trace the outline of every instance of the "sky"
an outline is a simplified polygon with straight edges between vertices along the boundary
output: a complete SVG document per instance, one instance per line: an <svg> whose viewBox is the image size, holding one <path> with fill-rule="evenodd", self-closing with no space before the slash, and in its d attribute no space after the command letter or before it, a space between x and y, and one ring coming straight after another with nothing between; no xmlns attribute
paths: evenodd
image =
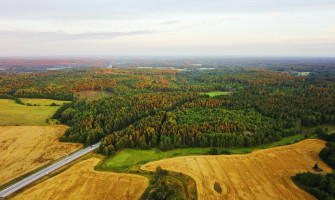
<svg viewBox="0 0 335 200"><path fill-rule="evenodd" d="M329 0L120 0L24 0L0 0L0 57L13 56L308 56L335 57L335 0Z"/></svg>

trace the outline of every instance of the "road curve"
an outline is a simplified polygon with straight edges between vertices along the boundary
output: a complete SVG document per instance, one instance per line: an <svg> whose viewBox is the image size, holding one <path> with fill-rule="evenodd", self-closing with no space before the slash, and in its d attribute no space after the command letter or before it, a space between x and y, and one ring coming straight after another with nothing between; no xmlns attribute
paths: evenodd
<svg viewBox="0 0 335 200"><path fill-rule="evenodd" d="M101 142L100 142L84 149L80 150L73 154L63 159L58 162L47 167L39 171L24 179L5 189L1 191L0 192L0 199L5 197L17 191L31 183L45 176L51 172L69 163L86 154L98 148Z"/></svg>

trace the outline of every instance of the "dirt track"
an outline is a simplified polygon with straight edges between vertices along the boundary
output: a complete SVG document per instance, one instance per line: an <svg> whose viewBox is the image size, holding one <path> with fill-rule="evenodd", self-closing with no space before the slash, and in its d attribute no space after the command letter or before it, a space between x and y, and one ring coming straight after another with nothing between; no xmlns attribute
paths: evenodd
<svg viewBox="0 0 335 200"><path fill-rule="evenodd" d="M196 181L199 200L220 199L255 199L260 200L281 199L285 200L292 199L300 200L305 199L316 199L316 198L300 189L293 183L290 177L300 172L312 171L312 168L317 161L320 168L327 172L331 172L331 169L319 159L318 154L325 145L325 141L310 139L292 145L256 151L250 154L242 155L196 156L190 156L174 158L152 162L142 166L141 169L145 170L154 171L158 165L170 171L181 172L190 176ZM214 184L216 180L222 188L222 195L214 190Z"/></svg>
<svg viewBox="0 0 335 200"><path fill-rule="evenodd" d="M52 161L78 149L82 146L81 144L65 143L59 143L59 138L68 127L61 125L59 126L0 126L0 185L4 184L31 171Z"/></svg>
<svg viewBox="0 0 335 200"><path fill-rule="evenodd" d="M142 176L137 175L102 172L98 172L94 170L94 166L100 161L98 158L91 158L77 164L64 172L50 179L27 190L13 199L16 200L34 200L38 199L49 200L61 200L65 199L78 200L88 199L86 200L97 199L101 200L105 199L122 200L138 199L147 187L149 182L147 178Z"/></svg>

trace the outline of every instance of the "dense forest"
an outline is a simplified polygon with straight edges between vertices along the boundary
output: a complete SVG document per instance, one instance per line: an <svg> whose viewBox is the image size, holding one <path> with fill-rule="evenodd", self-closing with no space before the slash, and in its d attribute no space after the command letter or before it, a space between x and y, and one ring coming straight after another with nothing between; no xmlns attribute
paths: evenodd
<svg viewBox="0 0 335 200"><path fill-rule="evenodd" d="M305 71L299 67L249 68L225 68L209 70L142 69L82 68L18 74L8 73L0 73L0 97L19 100L20 97L61 99L73 101L60 107L53 117L70 127L60 139L62 141L79 142L88 145L101 141L100 152L109 155L124 148L148 149L156 147L166 151L174 148L197 147L243 147L269 143L285 137L300 133L303 126L312 126L335 122L335 68L329 67L324 67L317 71L318 67L313 68L309 66L304 69L313 72L308 76L295 75L292 71ZM110 96L92 101L78 98L77 94L83 91L102 91L109 92ZM210 92L216 92L223 95L210 96Z"/></svg>
<svg viewBox="0 0 335 200"><path fill-rule="evenodd" d="M293 180L302 187L302 188L316 197L321 200L334 200L335 198L335 174L328 174L324 176L319 174L316 174L308 172L309 173L300 173L293 177Z"/></svg>
<svg viewBox="0 0 335 200"><path fill-rule="evenodd" d="M329 66L309 66L303 67L281 66L269 68L258 67L254 68L223 68L208 70L189 69L185 70L167 69L133 69L83 68L36 72L30 73L0 73L0 98L11 99L22 105L21 97L32 98L47 98L59 100L70 100L70 103L64 103L56 112L52 118L71 127L61 136L60 141L77 142L89 145L102 141L98 151L107 156L112 156L116 152L125 148L142 149L158 148L164 151L176 148L199 147L212 147L210 154L218 154L217 148L249 147L281 140L282 138L302 133L304 127L335 123L335 67ZM321 175L310 173L301 173L292 178L298 185L320 199L334 199L335 174ZM320 153L319 157L330 166L335 168L335 134L330 135L320 128L315 133L322 139L328 141L326 146ZM84 91L107 92L108 96L91 100L80 98L79 93ZM158 179L154 190L170 191L160 186L167 181ZM158 195L167 196L163 192Z"/></svg>

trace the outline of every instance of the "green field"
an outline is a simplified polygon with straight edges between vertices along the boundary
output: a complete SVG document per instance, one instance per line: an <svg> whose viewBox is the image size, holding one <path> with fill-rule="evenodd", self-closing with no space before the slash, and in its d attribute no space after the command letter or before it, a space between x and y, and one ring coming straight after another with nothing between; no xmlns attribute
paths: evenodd
<svg viewBox="0 0 335 200"><path fill-rule="evenodd" d="M25 104L29 103L33 105L35 104L41 106L30 106L18 104L13 100L5 99L0 99L0 126L8 125L6 126L15 125L47 125L46 119L51 117L55 113L59 106L44 106L49 105L54 102L59 105L63 105L62 104L67 101L62 101L46 99L31 99L23 98L21 99Z"/></svg>
<svg viewBox="0 0 335 200"><path fill-rule="evenodd" d="M211 96L209 97L213 97L221 95L228 95L232 93L230 92L224 92L218 91L214 91L214 92L200 93L201 94L205 94Z"/></svg>
<svg viewBox="0 0 335 200"><path fill-rule="evenodd" d="M177 149L169 151L163 152L156 148L149 150L143 150L125 149L118 153L114 156L103 163L98 167L102 170L109 170L121 172L135 172L140 169L140 166L146 163L153 161L174 157L181 156L194 155L196 154L201 155L208 154L209 148L193 148ZM301 134L293 136L284 138L279 141L255 147L233 148L230 149L226 148L219 148L219 151L226 150L234 154L239 154L248 153L254 150L267 148L285 145L293 143L304 139L304 136Z"/></svg>

